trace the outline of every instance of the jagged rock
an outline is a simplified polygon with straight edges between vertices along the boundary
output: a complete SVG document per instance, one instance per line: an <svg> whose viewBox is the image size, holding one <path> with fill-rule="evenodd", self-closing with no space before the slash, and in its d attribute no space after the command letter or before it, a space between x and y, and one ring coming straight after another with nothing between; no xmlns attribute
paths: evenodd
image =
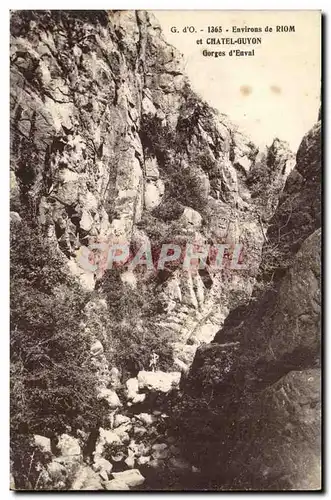
<svg viewBox="0 0 331 500"><path fill-rule="evenodd" d="M145 371L140 371L138 374L138 379L139 389L146 389L152 391L157 391L166 393L173 389L178 388L180 380L181 374L180 372L167 372L157 371L153 372Z"/></svg>
<svg viewBox="0 0 331 500"><path fill-rule="evenodd" d="M104 483L104 489L111 491L125 491L130 490L129 485L128 487L127 483L120 479L114 479Z"/></svg>
<svg viewBox="0 0 331 500"><path fill-rule="evenodd" d="M120 426L115 428L114 427L114 432L118 435L120 439L123 444L127 443L130 441L129 434L128 434L131 430L132 429L132 425L130 424L124 424Z"/></svg>
<svg viewBox="0 0 331 500"><path fill-rule="evenodd" d="M92 466L93 470L96 472L104 471L108 474L110 474L112 470L113 466L109 461L104 458L100 457L97 457L94 462Z"/></svg>
<svg viewBox="0 0 331 500"><path fill-rule="evenodd" d="M140 437L140 438L147 434L147 429L145 427L141 426L136 426L136 424L133 428L133 432L136 437Z"/></svg>
<svg viewBox="0 0 331 500"><path fill-rule="evenodd" d="M139 486L144 483L145 479L142 475L138 469L131 469L133 470L122 471L124 472L113 473L113 476L115 480L122 481L126 483L130 488L135 488L133 487Z"/></svg>
<svg viewBox="0 0 331 500"><path fill-rule="evenodd" d="M130 417L123 415L120 414L116 414L114 418L114 426L115 428L120 426L123 424L130 424L131 422L131 421Z"/></svg>
<svg viewBox="0 0 331 500"><path fill-rule="evenodd" d="M114 390L111 389L101 388L98 394L98 398L100 399L104 399L108 404L110 408L114 409L118 408L123 405L122 404L117 394Z"/></svg>
<svg viewBox="0 0 331 500"><path fill-rule="evenodd" d="M70 488L70 490L76 491L77 490L88 490L92 491L97 490L102 490L103 488L102 482L100 477L97 473L93 471L93 469L83 464L78 470L75 475L74 479Z"/></svg>
<svg viewBox="0 0 331 500"><path fill-rule="evenodd" d="M143 424L148 426L151 425L156 422L157 419L153 415L146 413L141 413L137 415L135 415L135 418L142 422Z"/></svg>
<svg viewBox="0 0 331 500"><path fill-rule="evenodd" d="M180 220L185 224L191 224L191 225L196 227L200 227L202 220L202 218L200 214L196 211L191 208L187 207L186 207L182 215Z"/></svg>
<svg viewBox="0 0 331 500"><path fill-rule="evenodd" d="M104 350L103 346L99 340L96 340L92 345L90 350L92 355L95 356L97 356L103 353L104 351Z"/></svg>
<svg viewBox="0 0 331 500"><path fill-rule="evenodd" d="M99 473L99 475L103 482L104 481L108 481L109 478L107 472L105 470L101 470Z"/></svg>
<svg viewBox="0 0 331 500"><path fill-rule="evenodd" d="M68 435L69 434L62 434L58 439L57 447L62 457L80 457L81 455L81 448L78 439Z"/></svg>
<svg viewBox="0 0 331 500"><path fill-rule="evenodd" d="M38 435L34 435L34 441L35 445L39 447L42 451L46 452L51 453L51 440L48 438L44 436Z"/></svg>
<svg viewBox="0 0 331 500"><path fill-rule="evenodd" d="M140 465L145 465L149 463L151 459L151 457L149 456L141 456L137 458L137 464Z"/></svg>
<svg viewBox="0 0 331 500"><path fill-rule="evenodd" d="M101 457L104 450L105 445L117 444L121 444L121 440L119 436L113 431L100 428L99 431L99 436L98 440L96 444L95 452L95 461L96 461Z"/></svg>
<svg viewBox="0 0 331 500"><path fill-rule="evenodd" d="M10 222L13 223L20 223L22 220L21 216L16 212L12 211L10 213Z"/></svg>
<svg viewBox="0 0 331 500"><path fill-rule="evenodd" d="M134 469L135 461L135 460L133 456L129 456L131 457L127 457L124 462L125 462L128 467L132 469L133 467Z"/></svg>
<svg viewBox="0 0 331 500"><path fill-rule="evenodd" d="M65 466L58 462L53 461L48 464L47 465L47 471L52 482L54 484L58 483L58 482L63 480L63 478L65 478L67 474L67 470Z"/></svg>

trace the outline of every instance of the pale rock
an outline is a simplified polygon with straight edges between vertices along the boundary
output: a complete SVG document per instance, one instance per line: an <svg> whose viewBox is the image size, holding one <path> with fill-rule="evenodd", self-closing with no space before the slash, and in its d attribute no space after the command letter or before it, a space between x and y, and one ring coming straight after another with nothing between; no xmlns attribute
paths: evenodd
<svg viewBox="0 0 331 500"><path fill-rule="evenodd" d="M96 446L94 454L96 463L100 457L101 457L104 450L105 445L118 444L122 444L120 439L118 435L113 431L100 428L99 431L99 437Z"/></svg>
<svg viewBox="0 0 331 500"><path fill-rule="evenodd" d="M140 465L145 465L149 463L151 459L151 457L149 456L141 456L137 458L137 464Z"/></svg>
<svg viewBox="0 0 331 500"><path fill-rule="evenodd" d="M99 340L96 340L92 345L90 349L90 351L93 356L97 356L103 353L104 351L104 350L103 346Z"/></svg>
<svg viewBox="0 0 331 500"><path fill-rule="evenodd" d="M155 180L159 179L159 172L158 165L156 157L151 157L153 158L146 158L145 161L145 168L146 178L151 180Z"/></svg>
<svg viewBox="0 0 331 500"><path fill-rule="evenodd" d="M152 391L157 391L165 393L169 392L172 389L178 389L180 381L181 376L181 372L167 372L157 371L153 372L149 371L140 371L138 374L138 383L140 389L146 389Z"/></svg>
<svg viewBox="0 0 331 500"><path fill-rule="evenodd" d="M118 427L122 425L123 424L130 424L131 422L131 421L130 417L120 414L116 414L114 420L114 427Z"/></svg>
<svg viewBox="0 0 331 500"><path fill-rule="evenodd" d="M119 480L124 482L131 488L138 486L139 486L144 483L145 479L142 475L138 469L131 469L133 470L122 471L124 472L113 473L113 475L114 479Z"/></svg>
<svg viewBox="0 0 331 500"><path fill-rule="evenodd" d="M47 465L47 471L52 481L56 482L62 479L66 476L67 470L61 463L53 461L48 464Z"/></svg>
<svg viewBox="0 0 331 500"><path fill-rule="evenodd" d="M147 429L141 426L134 426L133 431L135 436L138 437L142 437L147 433Z"/></svg>
<svg viewBox="0 0 331 500"><path fill-rule="evenodd" d="M119 479L114 479L104 483L104 487L106 490L113 491L125 491L130 490L129 486L123 481Z"/></svg>
<svg viewBox="0 0 331 500"><path fill-rule="evenodd" d="M57 447L59 450L62 457L67 457L80 456L81 454L81 448L78 439L68 435L69 434L62 434L59 438L58 440Z"/></svg>
<svg viewBox="0 0 331 500"><path fill-rule="evenodd" d="M80 226L83 230L88 232L91 230L93 223L93 219L89 212L88 212L85 210L83 210L82 216L80 222Z"/></svg>
<svg viewBox="0 0 331 500"><path fill-rule="evenodd" d="M153 415L146 413L143 413L136 415L136 418L140 420L142 423L148 426L153 424L154 422L155 424L156 419Z"/></svg>
<svg viewBox="0 0 331 500"><path fill-rule="evenodd" d="M156 181L147 181L146 185L145 186L145 206L147 210L151 210L155 208L161 203L162 197L164 193L164 185L163 180L159 179Z"/></svg>
<svg viewBox="0 0 331 500"><path fill-rule="evenodd" d="M137 287L137 280L133 272L131 271L124 271L126 272L122 273L120 277L122 282L123 283L129 286L134 289L138 288Z"/></svg>
<svg viewBox="0 0 331 500"><path fill-rule="evenodd" d="M105 471L109 474L111 473L113 466L109 461L104 458L100 457L97 457L94 462L92 466L93 470L96 472Z"/></svg>
<svg viewBox="0 0 331 500"><path fill-rule="evenodd" d="M124 463L125 462L128 467L132 469L133 467L134 469L135 461L135 460L133 456L129 456L125 459Z"/></svg>
<svg viewBox="0 0 331 500"><path fill-rule="evenodd" d="M109 478L107 472L105 470L101 470L99 473L100 478L104 481L108 481Z"/></svg>
<svg viewBox="0 0 331 500"><path fill-rule="evenodd" d="M114 409L118 408L123 405L122 404L117 394L114 390L105 388L101 388L98 394L98 399L102 399L106 400L110 408Z"/></svg>
<svg viewBox="0 0 331 500"><path fill-rule="evenodd" d="M35 445L39 448L44 452L48 452L51 453L51 440L48 438L44 436L38 435L34 435L34 441Z"/></svg>
<svg viewBox="0 0 331 500"><path fill-rule="evenodd" d="M21 216L16 212L12 211L10 213L10 222L13 223L20 223L22 220Z"/></svg>
<svg viewBox="0 0 331 500"><path fill-rule="evenodd" d="M138 380L137 378L131 378L126 381L127 393L128 400L129 399L133 399L139 391L139 387Z"/></svg>
<svg viewBox="0 0 331 500"><path fill-rule="evenodd" d="M183 223L186 224L190 224L195 227L200 227L202 222L202 218L200 214L198 212L191 208L187 207L186 206L182 215L179 220Z"/></svg>

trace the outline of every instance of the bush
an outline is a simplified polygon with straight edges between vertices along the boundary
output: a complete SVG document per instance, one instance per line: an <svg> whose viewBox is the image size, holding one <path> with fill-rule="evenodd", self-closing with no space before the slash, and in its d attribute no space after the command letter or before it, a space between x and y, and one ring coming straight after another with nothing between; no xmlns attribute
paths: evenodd
<svg viewBox="0 0 331 500"><path fill-rule="evenodd" d="M89 366L89 356L90 340L82 331L79 325L82 309L87 299L78 286L64 271L62 258L51 249L39 231L23 222L14 227L11 234L11 339L11 438L14 464L22 461L16 453L23 453L20 444L29 436L35 433L51 437L63 432L70 426L73 433L78 429L88 429L97 426L102 414L100 404L95 395L96 380ZM23 461L18 471L23 481L28 474Z"/></svg>
<svg viewBox="0 0 331 500"><path fill-rule="evenodd" d="M110 317L111 330L109 334L108 344L111 348L108 354L110 363L122 368L123 373L129 376L136 376L139 370L148 369L150 359L153 351L160 355L158 369L167 370L172 363L171 337L155 324L155 317L158 305L153 290L153 284L139 281L139 288L134 289L121 282L119 270L113 269L106 272L102 281L99 285L106 298Z"/></svg>

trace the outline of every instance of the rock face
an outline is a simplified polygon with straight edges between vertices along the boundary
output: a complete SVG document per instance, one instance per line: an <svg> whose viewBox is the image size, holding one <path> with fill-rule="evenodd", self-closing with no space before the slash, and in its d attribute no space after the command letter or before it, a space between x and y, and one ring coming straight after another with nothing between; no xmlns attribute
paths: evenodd
<svg viewBox="0 0 331 500"><path fill-rule="evenodd" d="M320 124L317 124L304 138L297 154L297 165L290 175L267 235L255 299L245 307L233 310L211 344L200 347L193 363L186 389L193 398L206 395L211 410L205 411L207 429L205 439L210 449L204 457L205 463L200 465L205 471L209 464L212 472L209 480L214 481L218 470L222 469L220 483L234 489L250 488L265 489L317 489L321 488L320 467L321 458L320 437L320 303L321 229L317 229L320 225ZM270 247L278 249L276 263L270 258ZM306 180L293 185L293 180L301 174ZM203 440L199 434L195 442Z"/></svg>
<svg viewBox="0 0 331 500"><path fill-rule="evenodd" d="M154 323L174 338L183 353L177 355L177 365L183 372L188 368L185 346L211 340L231 308L245 302L251 293L259 263L267 223L274 211L286 178L293 165L293 156L284 143L276 140L269 149L259 151L250 140L238 131L224 115L219 115L194 94L184 74L180 54L164 41L157 23L150 13L135 11L29 11L14 12L11 21L11 86L12 168L11 173L12 203L18 215L28 209L61 254L65 265L87 290L93 290L104 270L90 262L87 247L104 242L126 241L133 245L142 239L157 247L163 242L186 243L240 243L244 246L246 269L235 272L215 272L208 266L204 273L184 272L178 265L170 269L167 278L160 283L158 271L151 277L150 286L162 308ZM132 273L129 285L139 289L142 277Z"/></svg>

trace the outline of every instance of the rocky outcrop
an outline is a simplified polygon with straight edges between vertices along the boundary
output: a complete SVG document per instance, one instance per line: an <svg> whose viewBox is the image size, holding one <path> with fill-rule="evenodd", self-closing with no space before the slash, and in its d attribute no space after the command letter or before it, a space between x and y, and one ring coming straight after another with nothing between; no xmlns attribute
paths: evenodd
<svg viewBox="0 0 331 500"><path fill-rule="evenodd" d="M195 345L212 339L230 310L249 299L260 259L267 222L273 213L286 178L293 165L293 156L285 144L276 140L268 150L260 151L222 115L211 109L192 91L184 74L180 54L164 41L159 26L151 14L137 11L39 11L29 12L21 11L11 14L11 87L12 167L11 171L12 203L18 214L27 213L42 226L49 239L62 255L64 264L87 290L93 290L103 273L102 266L82 266L82 260L88 263L88 247L97 243L126 241L134 246L139 241L149 239L154 248L163 242L184 243L240 243L244 246L246 269L234 272L206 270L204 275L172 268L160 286L159 273L155 273L150 282L156 301L166 305L154 322L172 337L182 348L173 369L187 370L186 344ZM131 272L130 282L134 288L140 286L142 277Z"/></svg>
<svg viewBox="0 0 331 500"><path fill-rule="evenodd" d="M201 410L207 421L207 444L200 452L202 456L209 444L205 468L209 464L212 471L209 480L214 481L218 471L223 470L217 483L232 489L317 489L321 488L320 467L321 458L320 437L320 389L321 243L320 214L320 124L317 124L304 138L297 154L297 165L289 177L266 237L257 289L248 305L233 310L211 344L199 347L190 372L186 390L191 397L206 398L209 408ZM277 249L277 254L270 254L270 246ZM301 175L303 182L293 183ZM194 442L202 442L200 434ZM217 445L210 443L217 439Z"/></svg>

